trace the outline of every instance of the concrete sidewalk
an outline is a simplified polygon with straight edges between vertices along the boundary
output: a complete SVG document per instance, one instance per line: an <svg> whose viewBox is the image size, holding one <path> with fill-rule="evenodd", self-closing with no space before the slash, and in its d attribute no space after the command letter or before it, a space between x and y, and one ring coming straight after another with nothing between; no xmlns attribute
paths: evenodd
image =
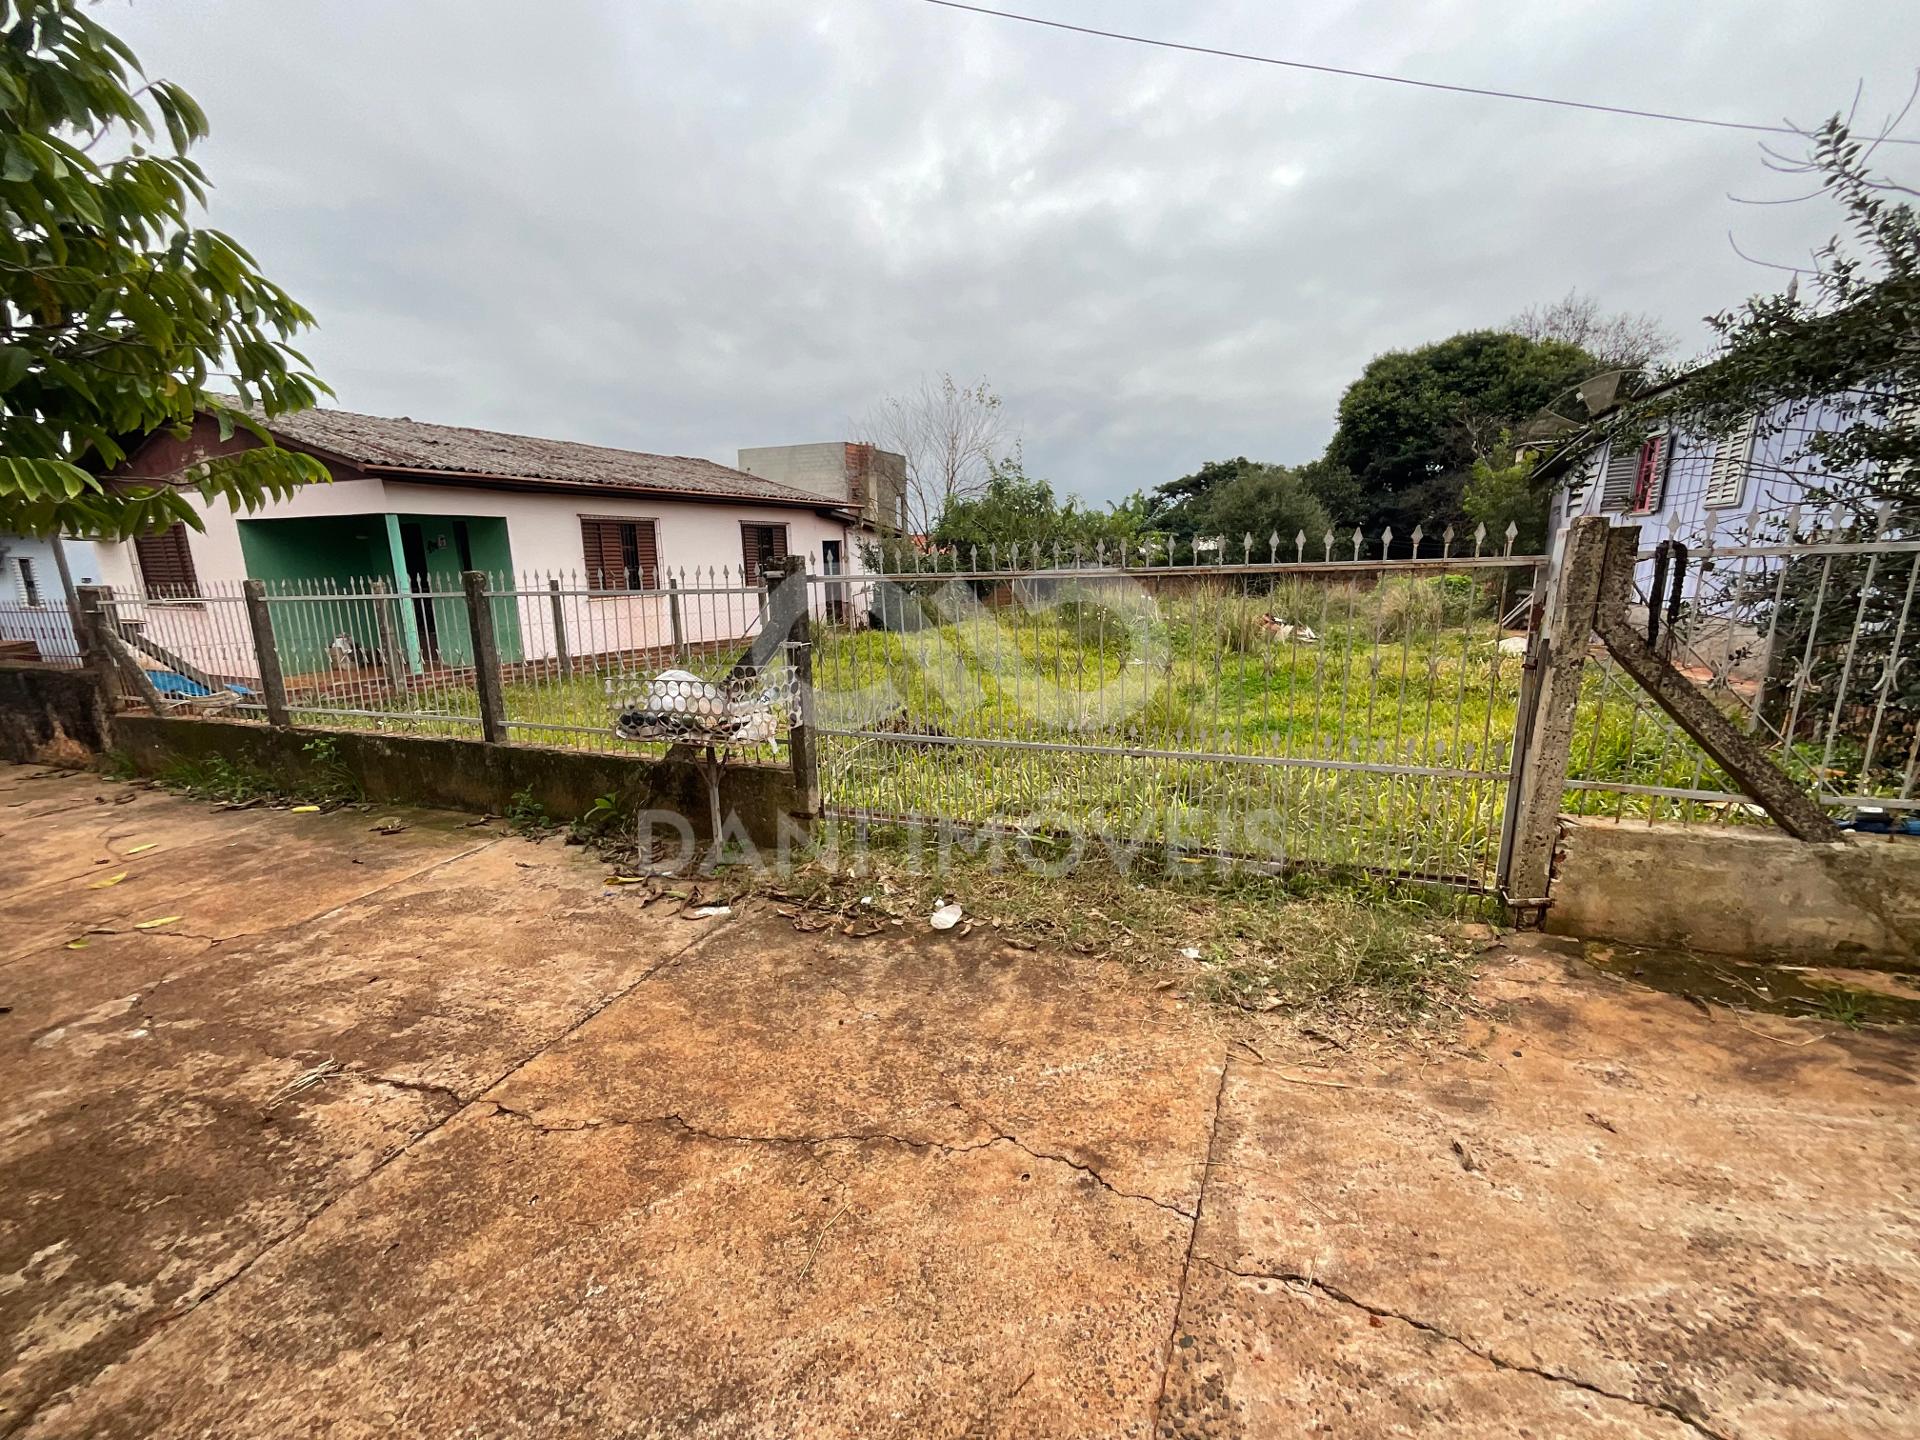
<svg viewBox="0 0 1920 1440"><path fill-rule="evenodd" d="M1191 1006L1120 968L969 935L802 936L770 908L693 921L614 886L578 852L427 814L384 836L369 815L230 811L93 779L0 769L0 1082L0 1435L444 1435L1909 1435L1920 1431L1913 1046L1906 1038L1730 1015L1613 981L1548 952L1493 952L1481 987L1509 1009L1446 1055L1327 1056Z"/></svg>

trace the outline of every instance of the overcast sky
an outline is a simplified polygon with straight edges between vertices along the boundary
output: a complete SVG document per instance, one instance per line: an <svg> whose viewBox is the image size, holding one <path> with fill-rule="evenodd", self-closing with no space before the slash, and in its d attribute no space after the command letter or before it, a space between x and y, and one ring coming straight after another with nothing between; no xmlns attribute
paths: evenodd
<svg viewBox="0 0 1920 1440"><path fill-rule="evenodd" d="M1787 196L1791 183L1762 171L1754 136L1414 90L1119 44L894 0L135 0L101 8L154 74L183 82L208 110L214 135L199 154L217 187L212 214L320 319L308 352L347 408L732 460L737 446L844 438L880 397L932 372L991 379L1021 429L1029 471L1100 501L1232 455L1300 462L1323 449L1341 390L1373 355L1503 320L1578 285L1614 307L1655 312L1698 348L1704 315L1774 283L1728 245L1791 261L1835 227L1827 208L1738 206L1727 195ZM1005 8L1171 39L1436 79L1737 119L1810 121L1850 103L1858 80L1876 117L1905 99L1920 52L1910 3L1782 0L1686 6L1655 0L1529 6L1460 0L1310 6L1261 0L1021 0ZM1908 179L1920 166L1918 147L1891 156Z"/></svg>

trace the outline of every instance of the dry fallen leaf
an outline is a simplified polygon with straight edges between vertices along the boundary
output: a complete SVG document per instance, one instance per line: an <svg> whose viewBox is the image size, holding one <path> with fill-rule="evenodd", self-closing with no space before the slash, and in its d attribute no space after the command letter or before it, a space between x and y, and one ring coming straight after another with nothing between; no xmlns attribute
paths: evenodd
<svg viewBox="0 0 1920 1440"><path fill-rule="evenodd" d="M128 873L123 871L90 883L87 888L92 889L102 889L118 884L126 878Z"/></svg>
<svg viewBox="0 0 1920 1440"><path fill-rule="evenodd" d="M175 914L137 922L134 928L145 930L161 927L175 922L182 918L179 914Z"/></svg>
<svg viewBox="0 0 1920 1440"><path fill-rule="evenodd" d="M606 883L612 885L629 885L645 883L647 877L620 875L606 876Z"/></svg>

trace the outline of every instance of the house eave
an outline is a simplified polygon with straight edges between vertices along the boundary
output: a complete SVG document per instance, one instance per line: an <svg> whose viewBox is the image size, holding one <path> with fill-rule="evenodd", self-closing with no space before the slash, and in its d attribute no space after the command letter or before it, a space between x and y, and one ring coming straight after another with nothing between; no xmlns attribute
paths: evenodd
<svg viewBox="0 0 1920 1440"><path fill-rule="evenodd" d="M593 499L626 498L667 499L696 503L805 509L843 519L842 513L830 501L767 496L755 496L695 491L675 487L598 483L427 468L367 464L362 467L366 476L406 483L439 483L457 487L540 493L571 494Z"/></svg>

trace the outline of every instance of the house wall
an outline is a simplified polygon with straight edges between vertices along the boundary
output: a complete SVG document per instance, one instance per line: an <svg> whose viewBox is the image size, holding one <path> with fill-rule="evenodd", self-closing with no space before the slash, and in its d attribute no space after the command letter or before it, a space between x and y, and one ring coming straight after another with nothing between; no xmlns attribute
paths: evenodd
<svg viewBox="0 0 1920 1440"><path fill-rule="evenodd" d="M1771 410L1748 446L1738 493L1731 503L1708 505L1709 488L1719 447L1739 440L1678 432L1673 436L1666 474L1655 503L1645 510L1606 508L1603 479L1610 453L1603 448L1578 479L1557 493L1549 525L1555 573L1568 524L1581 515L1603 515L1615 526L1639 525L1643 551L1670 537L1699 552L1710 538L1719 547L1768 543L1784 532L1792 508L1805 503L1808 490L1822 471L1807 447L1815 436L1849 422L1828 403L1791 404ZM1768 660L1755 628L1735 617L1696 615L1689 628L1686 651L1691 659L1744 681L1759 680ZM1642 591L1650 587L1654 562L1642 560L1638 574Z"/></svg>
<svg viewBox="0 0 1920 1440"><path fill-rule="evenodd" d="M670 599L665 596L601 596L588 593L580 520L585 516L655 520L663 582L671 576L681 584L681 637L688 645L743 637L757 630L760 604L757 588L742 581L742 524L785 524L790 552L818 561L824 541L840 540L843 555L858 560L852 527L812 512L788 507L723 504L652 497L631 498L466 489L388 481L388 500L396 510L407 514L498 515L506 527L514 577L522 592L517 604L522 659L549 659L557 655L548 580L559 577L570 652L580 654L646 650L669 646L673 636Z"/></svg>
<svg viewBox="0 0 1920 1440"><path fill-rule="evenodd" d="M889 530L904 526L905 457L861 442L835 441L791 445L747 448L737 451L736 468L756 476L791 486L855 508L867 524Z"/></svg>
<svg viewBox="0 0 1920 1440"><path fill-rule="evenodd" d="M429 532L428 569L434 590L458 592L458 549L450 540L455 518L468 522L474 567L518 581L522 594L495 606L502 658L508 662L551 658L558 654L549 579L563 580L563 623L572 654L664 648L673 641L672 603L665 595L604 597L587 593L580 521L583 516L652 519L657 525L661 569L680 583L680 639L689 645L741 638L757 630L762 598L742 577L742 524L784 524L790 552L818 567L825 542L839 542L843 572L861 568L857 532L848 524L802 508L500 488L385 478L329 462L333 483L310 486L254 515L235 515L223 505L198 506L205 528L186 537L197 578L208 595L237 597L200 606L126 606L123 613L219 675L243 680L256 673L237 596L244 578L290 580L403 574L399 523L416 522ZM472 658L463 602L450 596L400 607L401 645L418 665L426 619L418 605L431 605L443 663L462 665ZM138 474L165 475L203 458L256 444L244 433L223 441L205 417L186 441L160 436L136 457ZM368 651L379 648L377 617L335 604L300 645L295 667L326 668L325 646L343 626ZM143 592L134 545L100 545L96 578L129 596ZM303 618L283 609L292 630Z"/></svg>
<svg viewBox="0 0 1920 1440"><path fill-rule="evenodd" d="M762 478L803 490L841 504L851 503L854 499L850 484L846 443L836 441L801 444L744 448L737 451L736 468Z"/></svg>
<svg viewBox="0 0 1920 1440"><path fill-rule="evenodd" d="M53 545L50 540L0 534L0 639L31 641L44 659L76 659L80 653ZM100 563L92 542L83 540L66 540L63 545L75 585L95 583ZM29 606L29 596L21 566L22 559L29 565L38 594L38 608Z"/></svg>
<svg viewBox="0 0 1920 1440"><path fill-rule="evenodd" d="M1697 547L1710 529L1726 543L1726 537L1764 530L1770 522L1783 522L1787 511L1803 501L1818 467L1806 446L1815 435L1838 428L1846 420L1825 403L1776 407L1754 438L1745 462L1745 479L1735 503L1710 507L1706 502L1715 456L1726 440L1683 433L1675 435L1666 477L1658 503L1646 511L1604 509L1601 480L1609 456L1604 450L1594 458L1581 478L1557 497L1556 532L1578 515L1605 514L1616 524L1643 525L1650 541L1671 536Z"/></svg>

